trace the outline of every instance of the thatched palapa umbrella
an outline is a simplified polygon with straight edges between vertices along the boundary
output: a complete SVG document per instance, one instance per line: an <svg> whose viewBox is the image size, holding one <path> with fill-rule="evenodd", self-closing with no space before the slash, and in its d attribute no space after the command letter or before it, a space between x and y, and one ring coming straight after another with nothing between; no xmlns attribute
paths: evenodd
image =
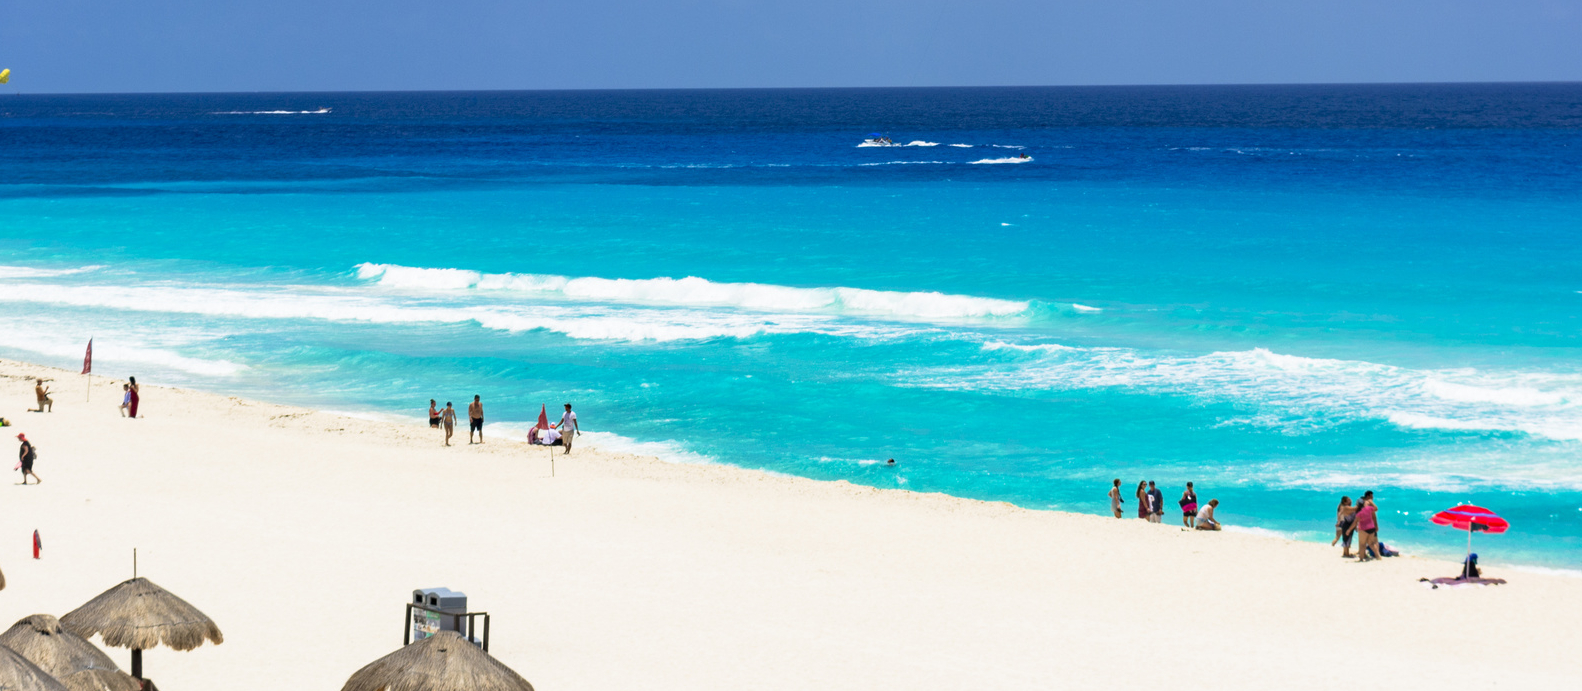
<svg viewBox="0 0 1582 691"><path fill-rule="evenodd" d="M0 635L0 644L19 654L62 683L70 691L139 691L142 685L131 676L121 672L109 656L82 637L63 629L55 617L47 614L39 614L24 618Z"/></svg>
<svg viewBox="0 0 1582 691"><path fill-rule="evenodd" d="M138 577L125 581L96 597L60 619L61 626L86 639L97 632L107 646L130 648L132 652L132 677L143 679L141 653L162 644L180 652L200 647L207 640L215 644L223 643L223 635L214 622L195 607L145 578Z"/></svg>
<svg viewBox="0 0 1582 691"><path fill-rule="evenodd" d="M0 689L7 691L68 691L63 684L18 653L0 645Z"/></svg>
<svg viewBox="0 0 1582 691"><path fill-rule="evenodd" d="M533 687L515 672L453 631L442 631L435 635L404 647L360 669L344 685L342 691L533 691Z"/></svg>

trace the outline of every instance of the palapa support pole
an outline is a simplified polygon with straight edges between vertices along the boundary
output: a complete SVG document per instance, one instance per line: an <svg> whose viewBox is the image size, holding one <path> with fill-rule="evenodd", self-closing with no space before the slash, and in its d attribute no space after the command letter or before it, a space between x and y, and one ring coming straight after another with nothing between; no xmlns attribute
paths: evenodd
<svg viewBox="0 0 1582 691"><path fill-rule="evenodd" d="M133 648L131 652L131 676L142 681L142 650Z"/></svg>

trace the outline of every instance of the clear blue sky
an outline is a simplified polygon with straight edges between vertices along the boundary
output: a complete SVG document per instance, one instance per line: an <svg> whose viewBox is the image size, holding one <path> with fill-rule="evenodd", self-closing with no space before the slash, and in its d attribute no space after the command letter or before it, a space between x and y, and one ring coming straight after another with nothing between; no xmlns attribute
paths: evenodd
<svg viewBox="0 0 1582 691"><path fill-rule="evenodd" d="M93 0L14 0L0 4L0 65L14 70L11 92L208 91L1132 84L1450 81L1582 81L1582 0L853 0Z"/></svg>

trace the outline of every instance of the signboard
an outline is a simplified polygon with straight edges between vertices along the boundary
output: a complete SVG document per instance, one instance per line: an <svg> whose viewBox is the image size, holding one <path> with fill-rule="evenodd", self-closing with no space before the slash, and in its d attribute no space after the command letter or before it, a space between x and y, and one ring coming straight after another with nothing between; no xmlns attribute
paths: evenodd
<svg viewBox="0 0 1582 691"><path fill-rule="evenodd" d="M416 642L437 634L441 629L441 614L439 613L416 607L409 608L412 614L412 641Z"/></svg>

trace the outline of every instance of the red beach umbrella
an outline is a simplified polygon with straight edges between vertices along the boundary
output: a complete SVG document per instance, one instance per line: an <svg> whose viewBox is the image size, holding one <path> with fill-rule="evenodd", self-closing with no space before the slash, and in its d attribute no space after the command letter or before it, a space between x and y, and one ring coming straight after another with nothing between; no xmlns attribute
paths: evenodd
<svg viewBox="0 0 1582 691"><path fill-rule="evenodd" d="M1472 505L1461 505L1436 513L1431 519L1433 523L1468 531L1468 555L1471 555L1471 538L1473 532L1486 532L1496 534L1506 532L1510 526L1507 521L1488 509Z"/></svg>

